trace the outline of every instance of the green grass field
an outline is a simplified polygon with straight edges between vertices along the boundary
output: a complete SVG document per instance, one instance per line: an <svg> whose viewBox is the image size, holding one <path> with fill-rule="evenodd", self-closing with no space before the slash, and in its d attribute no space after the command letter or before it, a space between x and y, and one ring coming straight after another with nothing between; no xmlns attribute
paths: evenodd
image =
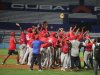
<svg viewBox="0 0 100 75"><path fill-rule="evenodd" d="M84 70L75 72L71 71L67 71L65 72L58 70L44 70L40 72L37 70L29 71L29 69L23 69L9 68L0 68L0 75L94 75L94 74L93 70ZM16 60L14 59L8 59L6 64L16 64ZM0 49L0 55L7 55L7 50L5 49ZM2 62L3 58L0 57L0 64ZM80 56L82 57L83 55L81 52ZM100 70L99 73L98 75L100 75Z"/></svg>
<svg viewBox="0 0 100 75"><path fill-rule="evenodd" d="M9 57L6 63L9 64L16 64L16 59L9 59ZM7 49L0 49L0 55L5 55L6 56L8 52ZM3 60L4 59L0 57L0 64Z"/></svg>
<svg viewBox="0 0 100 75"><path fill-rule="evenodd" d="M32 71L30 71L26 69L0 69L0 75L94 75L93 71L91 70L86 71L74 72L66 72L60 71L48 70L44 70L40 72L36 70ZM100 74L100 71L99 74L98 75Z"/></svg>

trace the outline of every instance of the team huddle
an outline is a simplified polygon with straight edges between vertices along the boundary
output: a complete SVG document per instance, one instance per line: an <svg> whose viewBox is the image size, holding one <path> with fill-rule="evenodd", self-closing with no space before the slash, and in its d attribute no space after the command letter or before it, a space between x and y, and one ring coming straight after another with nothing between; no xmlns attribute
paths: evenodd
<svg viewBox="0 0 100 75"><path fill-rule="evenodd" d="M27 32L23 31L21 31L19 40L16 40L15 33L13 32L10 33L11 36L9 42L8 55L4 60L2 64L5 64L6 61L10 55L15 54L17 55L17 64L21 64L22 65L26 64L30 66L30 70L33 70L34 67L33 66L34 64L38 64L39 66L39 70L44 69L42 68L48 69L56 67L54 66L59 66L63 72L64 71L67 69L77 69L77 70L81 69L81 62L79 54L80 54L80 49L83 48L84 48L84 52L83 50L84 56L84 68L88 69L93 67L93 62L94 54L93 56L94 45L96 41L93 39L91 39L91 37L88 32L89 31L84 31L84 27L80 29L76 26L74 27L70 27L69 31L67 32L65 32L63 28L59 28L57 32L52 31L51 33L48 29L48 27L47 22L43 22L43 24L41 26L39 25L38 24L36 28L33 24L32 28L27 28ZM16 52L16 43L18 43L20 44L19 49L20 49L20 53L19 55L17 50Z"/></svg>

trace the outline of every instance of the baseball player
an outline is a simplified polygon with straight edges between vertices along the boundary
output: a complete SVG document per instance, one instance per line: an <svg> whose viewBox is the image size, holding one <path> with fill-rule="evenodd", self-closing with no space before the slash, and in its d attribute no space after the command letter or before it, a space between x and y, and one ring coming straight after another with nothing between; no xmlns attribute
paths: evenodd
<svg viewBox="0 0 100 75"><path fill-rule="evenodd" d="M21 64L24 64L26 59L27 59L27 56L28 58L28 62L27 65L31 65L30 60L31 62L31 57L33 57L29 55L29 58L28 55L28 54L32 54L29 52L33 52L32 51L29 45L30 45L30 41L32 33L32 28L28 28L27 31L28 33L26 35L27 45L27 49L24 56Z"/></svg>
<svg viewBox="0 0 100 75"><path fill-rule="evenodd" d="M22 63L23 58L27 48L26 45L26 35L24 31L22 31L20 35L20 47L19 45L20 53L20 58L19 62Z"/></svg>
<svg viewBox="0 0 100 75"><path fill-rule="evenodd" d="M8 54L4 60L3 60L2 64L5 64L6 61L9 57L10 56L13 54L17 55L16 60L17 60L17 64L19 64L19 55L17 50L16 49L16 44L17 42L15 36L15 32L11 32L10 35L11 36L9 40L9 41Z"/></svg>

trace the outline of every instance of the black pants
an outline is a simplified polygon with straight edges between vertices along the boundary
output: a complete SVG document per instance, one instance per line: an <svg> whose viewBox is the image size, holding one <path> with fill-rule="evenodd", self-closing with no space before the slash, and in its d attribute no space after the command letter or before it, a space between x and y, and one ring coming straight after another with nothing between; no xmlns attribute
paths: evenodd
<svg viewBox="0 0 100 75"><path fill-rule="evenodd" d="M54 61L53 65L55 65L55 63L58 64L58 60L56 51L57 51L58 48L54 48Z"/></svg>
<svg viewBox="0 0 100 75"><path fill-rule="evenodd" d="M76 68L76 67L80 68L81 67L80 64L80 60L79 56L75 57L71 56L71 68Z"/></svg>
<svg viewBox="0 0 100 75"><path fill-rule="evenodd" d="M33 54L32 57L30 69L33 69L33 65L34 65L36 59L37 59L39 67L39 69L43 69L41 67L41 54Z"/></svg>
<svg viewBox="0 0 100 75"><path fill-rule="evenodd" d="M94 71L95 75L98 75L98 65L100 68L100 61L96 61L94 58L93 62L94 66Z"/></svg>

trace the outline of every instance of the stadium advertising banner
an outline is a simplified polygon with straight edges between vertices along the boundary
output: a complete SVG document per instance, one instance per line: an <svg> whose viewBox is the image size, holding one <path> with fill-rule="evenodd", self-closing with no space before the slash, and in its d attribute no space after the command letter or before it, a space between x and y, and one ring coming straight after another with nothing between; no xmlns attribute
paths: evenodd
<svg viewBox="0 0 100 75"><path fill-rule="evenodd" d="M20 10L18 9L23 10L28 10L39 11L43 11L46 12L44 11L48 12L50 11L54 12L58 12L63 11L64 12L68 12L68 8L70 7L64 6L60 6L46 5L36 5L22 4L11 4L11 9L14 9L12 10L16 9Z"/></svg>
<svg viewBox="0 0 100 75"><path fill-rule="evenodd" d="M57 6L51 5L40 5L26 4L19 4L5 3L0 3L0 10L16 10L21 11L19 10L24 11L34 11L47 12L64 12L73 13L75 12L79 13L80 12L87 13L100 14L100 7L88 6L80 6L76 5L64 6L58 5L60 6L56 5Z"/></svg>
<svg viewBox="0 0 100 75"><path fill-rule="evenodd" d="M0 9L3 10L18 10L19 12L19 10L23 11L27 10L25 11L35 11L48 12L68 12L69 8L68 6L60 6L46 5L39 5L25 4L17 4L5 3L1 3L0 6L1 8Z"/></svg>

